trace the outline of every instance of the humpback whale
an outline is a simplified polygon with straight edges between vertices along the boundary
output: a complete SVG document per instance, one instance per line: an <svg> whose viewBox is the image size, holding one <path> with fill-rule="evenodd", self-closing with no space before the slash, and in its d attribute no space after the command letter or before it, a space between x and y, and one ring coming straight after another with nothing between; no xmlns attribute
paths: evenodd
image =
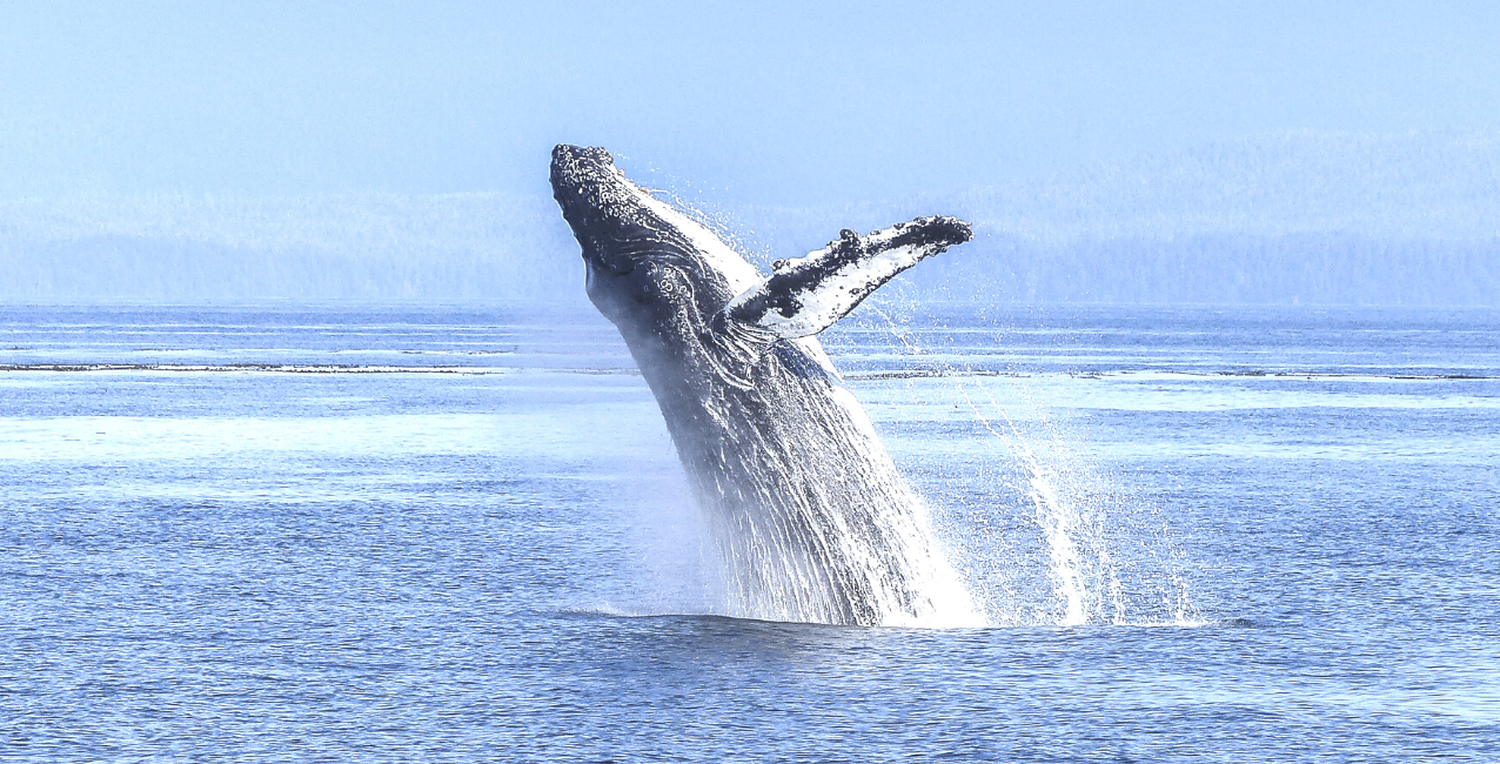
<svg viewBox="0 0 1500 764"><path fill-rule="evenodd" d="M558 145L552 154L550 179L556 201L582 249L588 297L616 325L654 396L724 562L730 609L737 615L772 620L855 625L974 625L983 622L931 530L924 505L898 474L868 418L814 337L896 274L971 237L969 225L952 217L925 217L864 235L845 229L838 239L804 257L778 260L766 276L706 227L629 180L603 149Z"/></svg>

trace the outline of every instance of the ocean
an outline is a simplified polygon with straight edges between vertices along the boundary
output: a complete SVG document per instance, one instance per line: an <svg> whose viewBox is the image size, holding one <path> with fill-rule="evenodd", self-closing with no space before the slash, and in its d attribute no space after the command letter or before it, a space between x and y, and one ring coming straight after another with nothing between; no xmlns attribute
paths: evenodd
<svg viewBox="0 0 1500 764"><path fill-rule="evenodd" d="M726 606L718 562L651 395L614 328L595 314L524 306L0 307L0 761L952 761L1065 762L1500 760L1500 311L1367 308L1028 307L888 302L861 309L823 339L910 485L989 625L966 629L856 627L758 621Z"/></svg>

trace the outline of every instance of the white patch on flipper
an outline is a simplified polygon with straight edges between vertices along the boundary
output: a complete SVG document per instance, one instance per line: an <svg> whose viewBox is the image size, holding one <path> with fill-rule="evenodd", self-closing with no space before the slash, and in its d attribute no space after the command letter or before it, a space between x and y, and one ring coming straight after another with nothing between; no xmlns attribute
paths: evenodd
<svg viewBox="0 0 1500 764"><path fill-rule="evenodd" d="M791 294L802 307L789 317L775 311L768 311L757 323L783 337L800 337L817 333L838 320L873 291L896 274L912 266L937 250L936 246L907 245L880 251L876 254L855 259L834 270L829 276ZM831 256L833 248L825 248L807 256L789 261L780 270L814 267L821 260ZM877 250L894 235L889 231L883 231L869 237L869 249Z"/></svg>
<svg viewBox="0 0 1500 764"><path fill-rule="evenodd" d="M736 295L724 309L726 315L745 324L757 326L785 339L807 336L820 332L837 321L888 280L924 259L972 237L967 225L950 217L921 218L857 238L852 231L842 231L841 240L801 258L777 261L769 278Z"/></svg>

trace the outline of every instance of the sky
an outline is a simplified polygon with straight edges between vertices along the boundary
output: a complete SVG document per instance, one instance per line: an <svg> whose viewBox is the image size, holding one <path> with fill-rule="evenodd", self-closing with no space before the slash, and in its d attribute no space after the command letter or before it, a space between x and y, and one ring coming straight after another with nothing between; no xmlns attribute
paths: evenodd
<svg viewBox="0 0 1500 764"><path fill-rule="evenodd" d="M6 3L0 11L0 200L101 195L285 196L377 192L420 194L489 191L546 194L548 151L558 141L606 146L636 177L714 196L719 203L803 205L867 201L1010 182L1222 141L1294 131L1400 134L1427 131L1493 131L1500 126L1500 3L1267 2L595 3L551 2L262 2Z"/></svg>

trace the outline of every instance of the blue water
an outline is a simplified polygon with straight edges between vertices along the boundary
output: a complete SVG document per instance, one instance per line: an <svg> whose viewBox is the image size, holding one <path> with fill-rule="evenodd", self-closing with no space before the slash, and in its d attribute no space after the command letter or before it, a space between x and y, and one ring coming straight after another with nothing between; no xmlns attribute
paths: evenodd
<svg viewBox="0 0 1500 764"><path fill-rule="evenodd" d="M713 557L652 399L612 327L596 316L505 310L278 307L237 309L0 307L0 761L883 761L1323 761L1500 760L1500 312L1484 311L901 307L863 312L824 339L907 477L928 500L935 525L992 626L958 630L886 629L757 622L725 616Z"/></svg>

